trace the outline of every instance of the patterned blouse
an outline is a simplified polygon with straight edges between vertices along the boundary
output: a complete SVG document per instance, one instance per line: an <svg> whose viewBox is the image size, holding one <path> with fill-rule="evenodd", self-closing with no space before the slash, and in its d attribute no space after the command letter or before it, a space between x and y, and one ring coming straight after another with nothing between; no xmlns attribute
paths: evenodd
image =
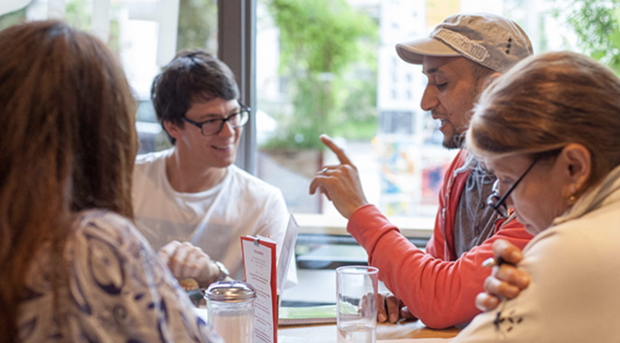
<svg viewBox="0 0 620 343"><path fill-rule="evenodd" d="M68 285L60 285L55 298L50 280L48 265L50 253L49 246L39 251L26 279L26 291L21 303L18 321L21 342L63 341L82 342L221 342L211 327L196 315L188 298L168 269L157 257L154 251L130 221L114 213L100 210L83 212L77 220L75 233L66 241L64 260L70 273Z"/></svg>

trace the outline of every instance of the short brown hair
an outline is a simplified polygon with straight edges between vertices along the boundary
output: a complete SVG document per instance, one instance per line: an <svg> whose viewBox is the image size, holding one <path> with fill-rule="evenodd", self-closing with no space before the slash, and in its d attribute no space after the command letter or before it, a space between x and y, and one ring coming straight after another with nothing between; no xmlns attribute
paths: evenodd
<svg viewBox="0 0 620 343"><path fill-rule="evenodd" d="M570 52L552 52L525 59L503 76L499 78L483 92L475 109L466 138L467 149L478 156L494 158L516 154L532 155L562 147L570 143L578 143L590 150L592 162L592 173L584 189L598 182L611 170L620 164L620 81L611 70L588 57Z"/></svg>
<svg viewBox="0 0 620 343"><path fill-rule="evenodd" d="M472 71L475 81L477 82L488 77L494 73L496 73L497 72L481 64L468 60L471 63L472 67Z"/></svg>
<svg viewBox="0 0 620 343"><path fill-rule="evenodd" d="M181 50L170 63L164 67L161 73L155 77L151 90L151 96L158 120L164 128L164 120L183 128L184 124L182 120L193 103L197 101L206 102L216 98L227 100L239 99L239 92L234 75L228 66L214 56L201 49ZM166 132L171 143L175 145L175 139Z"/></svg>

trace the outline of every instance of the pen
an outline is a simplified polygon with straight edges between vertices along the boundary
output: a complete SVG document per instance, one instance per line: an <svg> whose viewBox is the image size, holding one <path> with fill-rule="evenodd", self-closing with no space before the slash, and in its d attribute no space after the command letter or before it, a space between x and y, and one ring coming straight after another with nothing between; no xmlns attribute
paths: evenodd
<svg viewBox="0 0 620 343"><path fill-rule="evenodd" d="M481 266L487 268L491 268L495 266L499 266L502 264L507 263L505 260L500 257L491 257L487 259L481 264Z"/></svg>

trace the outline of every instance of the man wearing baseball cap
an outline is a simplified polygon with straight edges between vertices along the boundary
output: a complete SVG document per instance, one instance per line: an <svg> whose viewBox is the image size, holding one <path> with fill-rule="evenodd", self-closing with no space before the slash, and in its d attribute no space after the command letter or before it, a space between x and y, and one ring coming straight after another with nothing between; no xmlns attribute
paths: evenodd
<svg viewBox="0 0 620 343"><path fill-rule="evenodd" d="M400 234L399 230L373 205L368 204L363 192L356 169L342 150L328 136L321 136L322 141L337 154L341 164L328 167L317 174L310 187L311 194L318 189L325 193L342 215L349 219L347 230L368 253L369 264L379 268L379 277L395 295L379 302L379 321L397 321L401 307L405 305L412 316L419 318L430 328L444 328L469 322L480 312L475 306L476 295L483 291L484 281L492 271L480 264L493 255L493 243L501 237L522 249L532 237L515 219L500 217L494 209L486 206L496 178L486 172L475 159L464 150L460 150L446 173L439 197L439 205L433 235L424 252L416 247ZM460 149L476 99L490 82L515 64L533 53L530 41L522 29L510 20L493 14L458 14L445 19L428 37L396 45L398 55L407 62L422 65L428 82L421 101L421 108L432 113L433 118L441 121L440 131L444 134L443 145L449 149ZM518 284L527 284L528 280L518 280Z"/></svg>

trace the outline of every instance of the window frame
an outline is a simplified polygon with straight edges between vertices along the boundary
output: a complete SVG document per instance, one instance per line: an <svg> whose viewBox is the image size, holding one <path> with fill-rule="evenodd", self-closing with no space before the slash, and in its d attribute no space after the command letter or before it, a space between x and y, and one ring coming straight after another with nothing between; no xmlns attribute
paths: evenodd
<svg viewBox="0 0 620 343"><path fill-rule="evenodd" d="M241 101L253 110L242 134L237 152L235 164L252 175L256 175L256 56L256 0L218 0L218 58L228 65L236 76L241 95Z"/></svg>

